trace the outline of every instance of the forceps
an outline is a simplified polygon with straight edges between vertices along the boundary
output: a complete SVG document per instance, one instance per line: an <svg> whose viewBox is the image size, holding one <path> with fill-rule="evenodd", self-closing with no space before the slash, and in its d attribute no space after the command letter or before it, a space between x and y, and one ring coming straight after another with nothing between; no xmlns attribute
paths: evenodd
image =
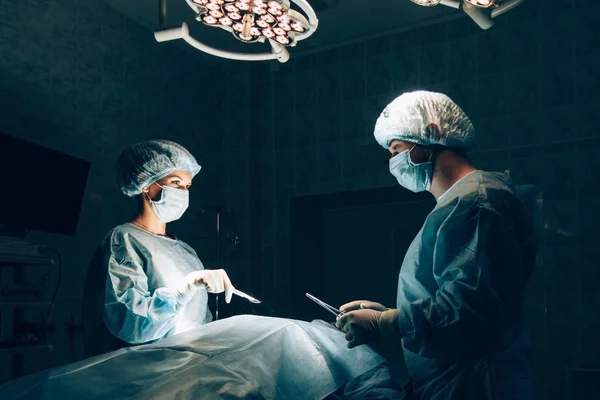
<svg viewBox="0 0 600 400"><path fill-rule="evenodd" d="M342 313L341 311L316 298L308 293L306 293L306 295L309 299L313 301L322 307L329 312L337 317L341 315Z"/></svg>
<svg viewBox="0 0 600 400"><path fill-rule="evenodd" d="M239 290L234 288L232 291L232 293L238 296L246 299L251 302L255 304L259 304L262 302L261 301Z"/></svg>

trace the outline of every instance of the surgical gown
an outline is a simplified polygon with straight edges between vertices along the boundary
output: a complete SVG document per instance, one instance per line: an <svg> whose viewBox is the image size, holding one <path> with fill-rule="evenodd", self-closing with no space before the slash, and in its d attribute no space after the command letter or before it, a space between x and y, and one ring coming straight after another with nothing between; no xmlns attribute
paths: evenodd
<svg viewBox="0 0 600 400"><path fill-rule="evenodd" d="M502 400L533 399L533 379L527 356L529 341L524 326L523 303L527 284L536 260L537 242L533 219L534 203L529 206L521 199L506 175L476 171L460 180L442 196L407 251L400 273L397 300L397 306L400 310L399 324L403 337L404 356L408 370L415 383L415 390L422 400L484 400L489 399Z"/></svg>
<svg viewBox="0 0 600 400"><path fill-rule="evenodd" d="M179 303L174 292L186 275L194 271L202 270L203 266L194 250L187 244L177 239L155 235L128 223L112 229L103 241L90 266L86 281L82 311L85 356L91 356L129 345L147 343L198 327L213 320L207 305L207 292L199 289L187 304Z"/></svg>

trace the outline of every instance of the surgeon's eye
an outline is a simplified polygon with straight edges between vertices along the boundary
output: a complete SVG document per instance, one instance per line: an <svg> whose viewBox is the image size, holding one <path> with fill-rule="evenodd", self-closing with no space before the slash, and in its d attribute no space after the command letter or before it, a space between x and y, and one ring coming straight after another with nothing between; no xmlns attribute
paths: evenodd
<svg viewBox="0 0 600 400"><path fill-rule="evenodd" d="M393 149L392 150L392 151L390 155L390 159L398 155L401 151L399 149L395 148Z"/></svg>

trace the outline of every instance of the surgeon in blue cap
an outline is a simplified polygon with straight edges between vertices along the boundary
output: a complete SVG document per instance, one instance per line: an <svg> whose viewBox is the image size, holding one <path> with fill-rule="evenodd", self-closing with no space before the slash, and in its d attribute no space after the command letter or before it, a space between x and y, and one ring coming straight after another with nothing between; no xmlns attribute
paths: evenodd
<svg viewBox="0 0 600 400"><path fill-rule="evenodd" d="M467 115L447 95L424 91L402 94L385 108L376 123L374 135L378 143L392 154L388 168L400 185L413 192L429 191L437 202L406 253L399 276L396 308L389 308L375 302L359 300L341 306L342 313L336 325L345 332L350 347L371 343L397 341L402 344L405 362L421 400L528 400L533 398L533 378L527 355L530 345L525 329L523 305L527 285L536 261L537 245L534 215L539 197L514 186L507 175L474 169L466 155L473 142L474 129ZM529 193L527 200L521 193Z"/></svg>
<svg viewBox="0 0 600 400"><path fill-rule="evenodd" d="M83 298L82 316L85 354L89 356L131 345L148 343L198 327L213 320L207 305L207 293L225 293L226 301L231 301L233 286L224 270L205 270L195 251L187 244L167 232L167 224L182 217L189 204L189 189L195 176L202 169L192 154L179 144L164 140L151 140L132 145L123 151L117 163L117 182L124 195L138 198L140 210L132 220L111 230L101 244L88 271Z"/></svg>

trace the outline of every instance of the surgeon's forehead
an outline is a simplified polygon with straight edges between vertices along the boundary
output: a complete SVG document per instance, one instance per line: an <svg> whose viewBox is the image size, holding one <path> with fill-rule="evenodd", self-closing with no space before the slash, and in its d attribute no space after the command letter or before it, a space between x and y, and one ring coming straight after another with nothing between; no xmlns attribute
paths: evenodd
<svg viewBox="0 0 600 400"><path fill-rule="evenodd" d="M404 141L399 139L393 139L393 140L389 142L388 148L407 147L405 148L411 147L414 145L413 144L409 142Z"/></svg>
<svg viewBox="0 0 600 400"><path fill-rule="evenodd" d="M184 171L182 170L180 171L174 171L172 172L168 175L161 179L162 180L166 180L174 178L178 178L187 182L191 182L193 178L193 174L188 171Z"/></svg>

